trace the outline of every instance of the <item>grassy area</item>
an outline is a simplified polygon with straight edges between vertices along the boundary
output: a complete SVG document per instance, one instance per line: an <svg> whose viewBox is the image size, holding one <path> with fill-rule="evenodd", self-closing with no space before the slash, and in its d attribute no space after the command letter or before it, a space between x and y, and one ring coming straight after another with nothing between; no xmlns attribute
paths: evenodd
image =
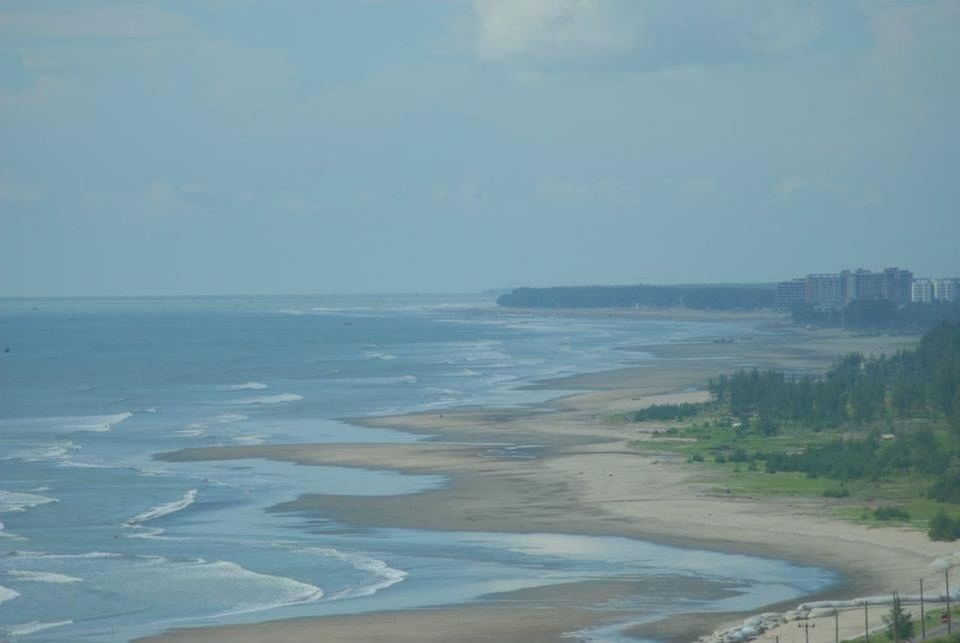
<svg viewBox="0 0 960 643"><path fill-rule="evenodd" d="M951 614L953 615L954 633L949 636L945 634L934 637L930 637L923 640L933 643L960 643L960 608L951 608ZM940 619L946 609L925 609L925 623L927 632L931 632L941 626ZM894 643L894 639L884 631L870 633L870 643ZM915 621L914 640L921 641L921 625L919 621L919 606L911 605L910 610L915 613L914 623ZM841 643L865 643L866 639L862 636L854 639L846 639Z"/></svg>
<svg viewBox="0 0 960 643"><path fill-rule="evenodd" d="M960 513L960 505L939 503L926 497L925 491L933 481L933 477L914 474L897 474L881 480L861 480L841 481L822 476L816 477L796 472L765 473L764 461L753 456L758 453L793 452L836 440L838 436L861 437L871 427L843 434L828 431L816 432L796 426L785 426L775 435L767 436L752 434L738 436L734 427L725 426L724 418L713 408L707 406L693 421L646 423L658 427L658 434L647 440L630 441L630 446L639 449L674 453L685 457L693 465L703 469L702 481L714 485L717 493L738 496L789 496L821 498L829 511L845 519L878 526L909 526L926 530L929 519L942 507L952 514ZM873 512L879 506L892 506L904 509L909 515L909 520L878 520ZM946 427L934 425L941 435L946 434ZM846 497L833 498L827 497L830 493ZM892 430L889 425L884 424L881 430Z"/></svg>

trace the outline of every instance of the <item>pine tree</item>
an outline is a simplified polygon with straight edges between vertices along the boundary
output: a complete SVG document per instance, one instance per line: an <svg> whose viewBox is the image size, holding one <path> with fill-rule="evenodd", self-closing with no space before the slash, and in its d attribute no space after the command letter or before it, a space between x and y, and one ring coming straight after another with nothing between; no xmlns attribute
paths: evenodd
<svg viewBox="0 0 960 643"><path fill-rule="evenodd" d="M889 638L896 640L905 641L913 637L915 626L910 612L903 609L902 603L898 593L894 593L893 598L893 602L888 615L884 615L882 619L887 628Z"/></svg>

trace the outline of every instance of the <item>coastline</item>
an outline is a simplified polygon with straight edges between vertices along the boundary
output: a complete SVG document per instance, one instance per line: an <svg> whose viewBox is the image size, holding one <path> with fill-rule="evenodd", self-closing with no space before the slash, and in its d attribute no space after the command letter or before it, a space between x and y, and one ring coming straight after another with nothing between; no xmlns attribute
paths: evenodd
<svg viewBox="0 0 960 643"><path fill-rule="evenodd" d="M443 488L404 496L305 496L274 507L274 511L317 513L355 527L404 527L445 531L541 532L626 537L679 546L780 559L836 570L843 581L823 593L794 601L882 593L923 572L931 559L953 550L950 543L930 543L920 531L889 527L878 529L841 521L828 511L834 503L806 498L731 498L704 472L661 453L649 453L627 446L627 440L643 440L655 425L623 425L605 420L610 414L655 403L703 400L706 394L699 390L709 377L743 366L820 370L828 367L834 355L841 351L888 352L907 343L903 337L851 337L834 332L765 338L733 343L687 342L637 349L654 355L654 363L542 382L536 388L573 392L544 403L518 408L464 408L353 420L359 426L384 427L437 436L433 441L405 444L270 445L192 449L158 456L169 461L264 458L307 464L323 464L449 475L450 483ZM265 624L177 630L148 640L167 641L213 640L258 640L252 628L269 627L274 640L313 640L321 627L325 640L374 640L387 617L415 620L419 640L448 640L441 625L457 614L457 638L464 638L464 622L470 623L468 640L504 640L503 622L528 623L521 640L557 640L561 633L603 623L605 616L567 603L561 611L542 595L527 593L523 599L507 596L495 608L510 611L492 619L483 616L492 606L481 604L434 609L272 621ZM671 618L630 629L630 634L690 641L744 615L700 614L694 619ZM535 458L522 458L478 441L530 445ZM424 639L424 626L436 635Z"/></svg>

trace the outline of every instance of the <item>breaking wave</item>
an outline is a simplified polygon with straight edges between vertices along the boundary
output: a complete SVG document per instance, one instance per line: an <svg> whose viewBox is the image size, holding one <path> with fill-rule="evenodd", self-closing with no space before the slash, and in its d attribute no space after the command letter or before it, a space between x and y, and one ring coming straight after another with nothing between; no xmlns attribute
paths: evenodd
<svg viewBox="0 0 960 643"><path fill-rule="evenodd" d="M330 596L328 600L333 600L373 595L378 591L403 581L407 577L408 573L402 570L391 567L384 561L354 553L347 553L331 548L308 547L296 550L305 553L334 558L349 564L357 570L363 572L369 576L367 583L342 590Z"/></svg>
<svg viewBox="0 0 960 643"><path fill-rule="evenodd" d="M12 600L20 596L20 593L6 587L0 586L0 604L1 604L7 601Z"/></svg>
<svg viewBox="0 0 960 643"><path fill-rule="evenodd" d="M23 570L10 570L6 572L7 576L14 578L20 581L37 582L63 584L82 582L82 579L68 575L48 572L44 572Z"/></svg>
<svg viewBox="0 0 960 643"><path fill-rule="evenodd" d="M241 404L256 405L267 405L298 401L303 399L303 396L290 393L285 393L274 395L243 399L237 402Z"/></svg>
<svg viewBox="0 0 960 643"><path fill-rule="evenodd" d="M365 352L365 358L368 359L391 360L396 359L396 355L388 353L378 352Z"/></svg>
<svg viewBox="0 0 960 643"><path fill-rule="evenodd" d="M227 391L254 390L260 390L268 388L267 385L259 382L249 381L241 384L225 385L220 387L220 390Z"/></svg>
<svg viewBox="0 0 960 643"><path fill-rule="evenodd" d="M44 504L55 502L59 502L57 499L30 493L11 492L0 490L0 513L17 512L23 511L29 508Z"/></svg>
<svg viewBox="0 0 960 643"><path fill-rule="evenodd" d="M68 625L74 622L70 620L46 623L37 621L33 621L26 623L10 626L5 629L4 634L11 637L18 636L24 636L48 629Z"/></svg>
<svg viewBox="0 0 960 643"><path fill-rule="evenodd" d="M124 527L134 527L141 524L184 509L195 502L197 495L197 489L192 489L185 493L181 499L153 507L131 518L124 522Z"/></svg>
<svg viewBox="0 0 960 643"><path fill-rule="evenodd" d="M67 418L61 418L62 422L59 424L59 428L74 431L103 432L111 430L113 426L133 417L133 413L127 412L122 413L102 416L91 416Z"/></svg>

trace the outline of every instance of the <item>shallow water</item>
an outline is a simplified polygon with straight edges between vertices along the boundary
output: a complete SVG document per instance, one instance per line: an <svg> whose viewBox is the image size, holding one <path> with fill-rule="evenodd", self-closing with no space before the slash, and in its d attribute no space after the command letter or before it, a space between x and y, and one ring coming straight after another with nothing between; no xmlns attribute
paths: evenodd
<svg viewBox="0 0 960 643"><path fill-rule="evenodd" d="M222 462L172 463L152 460L155 453L195 446L312 442L409 442L428 438L395 431L357 427L338 422L337 417L385 414L463 404L514 405L548 399L557 393L516 388L542 378L623 366L645 356L616 348L707 336L741 334L749 329L740 324L499 316L487 299L452 297L244 298L102 300L7 300L0 302L0 344L12 350L0 356L0 636L34 641L123 640L175 626L413 607L471 600L486 593L581 580L613 578L651 579L637 605L598 606L604 608L639 607L649 618L677 611L743 609L816 591L835 580L830 572L770 560L672 548L625 539L539 534L440 533L410 530L360 530L325 520L263 511L305 493L371 495L411 493L445 484L445 477L336 467L309 467L257 459Z"/></svg>

